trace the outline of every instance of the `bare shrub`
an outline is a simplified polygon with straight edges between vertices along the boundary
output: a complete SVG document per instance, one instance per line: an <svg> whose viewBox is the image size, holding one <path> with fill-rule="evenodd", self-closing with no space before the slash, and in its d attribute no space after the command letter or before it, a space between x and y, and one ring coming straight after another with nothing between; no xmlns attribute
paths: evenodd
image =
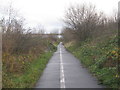
<svg viewBox="0 0 120 90"><path fill-rule="evenodd" d="M83 41L89 38L89 39L91 38L95 38L103 35L107 35L107 34L109 35L116 31L117 31L117 17L115 13L115 17L111 17L111 18L106 16L103 12L97 12L97 11L94 5L88 5L88 6L84 4L82 5L71 6L70 9L69 7L65 14L65 18L64 21L66 25L66 28L69 28L69 33L72 33L74 32L74 37L72 38L77 37L74 39L81 41ZM70 36L68 38L72 35L70 34L64 37ZM68 31L63 31L65 32L63 33L68 33ZM71 39L70 37L69 41ZM70 31L72 30L73 32ZM65 35L67 34L63 34Z"/></svg>

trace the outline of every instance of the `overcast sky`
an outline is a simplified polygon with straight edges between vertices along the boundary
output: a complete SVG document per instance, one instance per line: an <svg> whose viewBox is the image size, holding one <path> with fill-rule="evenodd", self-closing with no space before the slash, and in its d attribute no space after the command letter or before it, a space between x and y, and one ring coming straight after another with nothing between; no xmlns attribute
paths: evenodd
<svg viewBox="0 0 120 90"><path fill-rule="evenodd" d="M101 11L101 10L105 12L106 14L111 15L113 12L113 10L117 9L118 5L118 1L120 0L12 0L13 3L13 7L18 10L21 15L26 19L26 26L29 27L34 27L39 24L43 25L47 32L51 32L53 30L57 30L61 28L62 28L63 24L62 19L64 17L65 11L70 5L86 3L90 3L96 6L97 9ZM6 7L11 0L0 0L0 7Z"/></svg>

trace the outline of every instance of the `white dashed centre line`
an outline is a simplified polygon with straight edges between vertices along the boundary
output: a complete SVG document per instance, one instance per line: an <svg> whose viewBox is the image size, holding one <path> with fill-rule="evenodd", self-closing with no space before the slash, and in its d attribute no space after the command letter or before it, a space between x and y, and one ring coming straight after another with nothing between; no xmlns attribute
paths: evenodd
<svg viewBox="0 0 120 90"><path fill-rule="evenodd" d="M60 88L65 88L65 83L64 70L63 62L62 57L62 51L60 46Z"/></svg>

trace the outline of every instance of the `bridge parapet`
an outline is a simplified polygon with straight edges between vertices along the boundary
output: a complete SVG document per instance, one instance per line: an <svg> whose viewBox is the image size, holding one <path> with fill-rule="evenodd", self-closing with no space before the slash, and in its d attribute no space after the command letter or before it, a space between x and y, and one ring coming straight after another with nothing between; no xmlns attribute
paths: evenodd
<svg viewBox="0 0 120 90"><path fill-rule="evenodd" d="M62 35L63 34L32 34L32 37L40 37L44 38L51 37L58 37Z"/></svg>

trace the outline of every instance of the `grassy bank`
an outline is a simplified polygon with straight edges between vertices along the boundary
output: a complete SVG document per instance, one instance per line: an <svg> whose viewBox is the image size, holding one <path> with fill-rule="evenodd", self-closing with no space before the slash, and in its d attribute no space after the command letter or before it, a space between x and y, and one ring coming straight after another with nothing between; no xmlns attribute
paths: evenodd
<svg viewBox="0 0 120 90"><path fill-rule="evenodd" d="M52 55L52 52L48 52L46 53L45 53L41 55L36 59L30 62L25 64L24 73L13 73L15 74L8 72L6 72L4 66L3 69L4 69L3 76L3 88L27 88L25 87L30 88L34 87L35 84L39 78L43 71L46 66L46 65L48 62L48 61Z"/></svg>
<svg viewBox="0 0 120 90"><path fill-rule="evenodd" d="M66 48L76 56L85 67L89 68L89 69L92 73L94 75L97 77L101 84L103 84L107 87L112 88L116 88L120 87L118 84L120 81L117 69L118 53L118 37L116 35L112 35L114 36L104 38L100 37L94 40L88 40L79 44L78 42L76 43L69 43L65 44Z"/></svg>

